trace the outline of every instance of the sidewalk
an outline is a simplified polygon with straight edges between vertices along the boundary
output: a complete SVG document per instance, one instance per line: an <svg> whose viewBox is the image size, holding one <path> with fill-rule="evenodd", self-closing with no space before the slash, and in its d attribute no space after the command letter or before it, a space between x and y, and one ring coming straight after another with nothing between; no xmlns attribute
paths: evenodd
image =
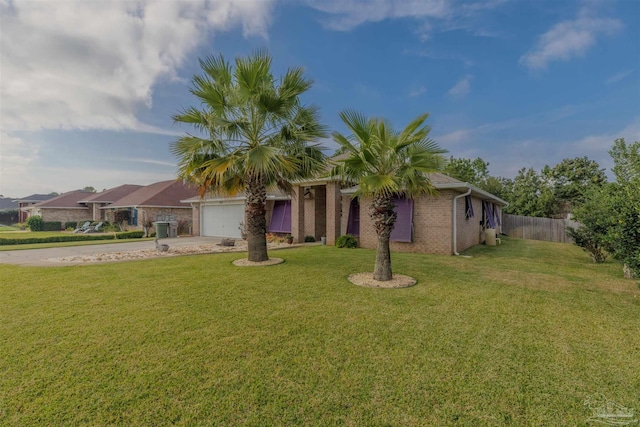
<svg viewBox="0 0 640 427"><path fill-rule="evenodd" d="M16 250L0 251L0 264L9 264L29 266L51 266L78 265L47 261L52 258L62 258L75 256L92 255L103 253L110 253L124 251L130 251L155 249L155 241L131 241L124 243L109 243L92 245L63 247L40 249ZM215 244L220 242L222 238L212 237L177 237L179 238L162 239L160 243L165 243L173 247L195 246L206 244Z"/></svg>

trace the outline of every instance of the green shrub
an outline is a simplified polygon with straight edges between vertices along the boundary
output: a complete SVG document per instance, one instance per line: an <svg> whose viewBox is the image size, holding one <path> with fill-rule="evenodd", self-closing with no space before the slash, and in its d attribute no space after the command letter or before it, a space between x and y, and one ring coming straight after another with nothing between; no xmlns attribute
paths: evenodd
<svg viewBox="0 0 640 427"><path fill-rule="evenodd" d="M43 221L41 216L32 216L27 219L27 225L30 229L32 231L43 231Z"/></svg>
<svg viewBox="0 0 640 427"><path fill-rule="evenodd" d="M22 239L10 239L0 238L0 245L10 245L31 244L40 243L63 242L83 241L98 240L110 240L114 239L114 235L94 235L72 234L68 235L59 236L26 238Z"/></svg>
<svg viewBox="0 0 640 427"><path fill-rule="evenodd" d="M64 226L65 230L69 230L70 229L72 230L76 228L78 223L79 222L73 221L68 221L64 223Z"/></svg>
<svg viewBox="0 0 640 427"><path fill-rule="evenodd" d="M47 221L42 223L42 231L58 231L62 230L62 223L59 221Z"/></svg>
<svg viewBox="0 0 640 427"><path fill-rule="evenodd" d="M339 248L357 248L358 242L356 237L352 235L346 234L348 235L343 235L337 238L336 241L336 246Z"/></svg>
<svg viewBox="0 0 640 427"><path fill-rule="evenodd" d="M306 235L308 236L305 236L304 241L305 242L315 242L315 237L310 235Z"/></svg>
<svg viewBox="0 0 640 427"><path fill-rule="evenodd" d="M127 232L122 232L118 233L115 235L116 239L125 239L142 238L144 235L144 231L129 231Z"/></svg>

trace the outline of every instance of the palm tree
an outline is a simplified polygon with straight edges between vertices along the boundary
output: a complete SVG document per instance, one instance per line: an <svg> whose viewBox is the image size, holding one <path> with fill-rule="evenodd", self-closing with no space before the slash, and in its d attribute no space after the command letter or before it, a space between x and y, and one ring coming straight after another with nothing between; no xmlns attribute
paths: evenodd
<svg viewBox="0 0 640 427"><path fill-rule="evenodd" d="M325 127L319 122L317 107L302 105L299 96L310 88L312 81L304 77L302 68L291 68L277 81L271 73L271 58L266 51L257 51L252 56L235 58L235 68L221 56L211 56L199 61L204 74L193 76L191 92L200 102L202 108L190 107L175 115L173 121L193 125L200 135L187 134L172 144L172 151L179 159L179 176L198 185L201 195L209 192L227 195L233 195L243 191L245 195L245 216L249 260L256 262L268 260L266 240L266 196L268 188L276 187L291 191L291 181L309 176L322 168L325 158L320 146L309 142L326 135Z"/></svg>
<svg viewBox="0 0 640 427"><path fill-rule="evenodd" d="M370 213L378 237L377 250L373 278L380 281L392 280L392 274L389 241L397 216L394 210L394 197L414 198L424 194L435 194L435 190L427 174L442 170L446 162L442 154L447 153L428 137L431 128L424 124L429 114L420 115L408 124L404 130L397 132L384 120L374 118L366 119L363 115L351 110L340 112L341 119L352 133L348 138L337 132L333 134L334 140L338 143L345 154L342 159L336 161L330 174L360 185L355 195L371 198Z"/></svg>

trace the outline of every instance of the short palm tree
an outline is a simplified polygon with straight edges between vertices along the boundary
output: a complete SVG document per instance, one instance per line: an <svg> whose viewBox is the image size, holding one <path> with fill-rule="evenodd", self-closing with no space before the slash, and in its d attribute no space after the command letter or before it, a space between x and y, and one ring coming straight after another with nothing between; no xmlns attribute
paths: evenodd
<svg viewBox="0 0 640 427"><path fill-rule="evenodd" d="M299 96L309 89L312 82L304 77L302 68L291 68L277 81L271 73L271 57L263 50L249 56L235 58L235 68L220 55L199 60L204 74L193 76L191 92L200 102L200 108L191 107L174 116L174 121L194 126L200 135L187 134L172 144L172 152L179 158L179 176L198 185L202 196L208 192L229 195L245 192L245 217L249 260L258 262L268 260L266 238L266 201L267 189L273 187L290 190L292 181L312 175L321 169L325 160L320 146L311 142L326 135L325 127L319 121L317 107L302 105Z"/></svg>
<svg viewBox="0 0 640 427"><path fill-rule="evenodd" d="M352 134L346 137L336 131L333 135L335 141L340 144L343 155L341 160L336 161L330 174L360 185L355 195L371 198L370 213L378 237L377 250L373 279L381 281L392 280L392 273L389 241L397 216L394 210L394 197L414 198L424 194L435 194L435 189L429 178L429 173L441 171L445 165L444 150L428 137L431 128L424 124L429 114L419 115L400 132L396 132L385 120L372 118L368 119L355 111L347 110L339 115Z"/></svg>

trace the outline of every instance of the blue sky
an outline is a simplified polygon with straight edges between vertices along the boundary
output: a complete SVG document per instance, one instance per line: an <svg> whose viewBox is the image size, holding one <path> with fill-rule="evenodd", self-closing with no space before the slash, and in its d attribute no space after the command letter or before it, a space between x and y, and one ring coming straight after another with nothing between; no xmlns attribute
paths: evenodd
<svg viewBox="0 0 640 427"><path fill-rule="evenodd" d="M616 137L640 140L640 2L634 0L576 1L510 0L336 1L100 1L0 1L0 195L19 198L33 193L64 192L91 185L99 190L123 184L147 184L175 177L176 164L168 145L181 134L192 129L172 124L171 115L197 102L188 91L190 78L199 71L197 58L220 53L229 58L267 47L273 57L276 76L291 66L303 66L315 83L303 100L320 107L323 121L333 130L345 131L337 113L349 107L368 115L388 118L397 129L422 112L430 112L431 136L455 157L481 157L489 162L492 175L511 177L522 167L542 168L568 157L588 156L608 169L611 165L607 152ZM322 141L330 153L336 147L331 139Z"/></svg>

